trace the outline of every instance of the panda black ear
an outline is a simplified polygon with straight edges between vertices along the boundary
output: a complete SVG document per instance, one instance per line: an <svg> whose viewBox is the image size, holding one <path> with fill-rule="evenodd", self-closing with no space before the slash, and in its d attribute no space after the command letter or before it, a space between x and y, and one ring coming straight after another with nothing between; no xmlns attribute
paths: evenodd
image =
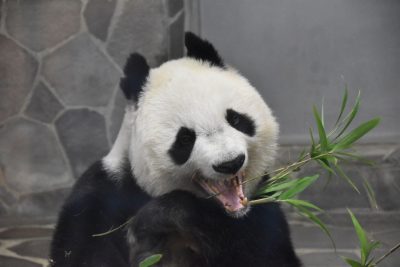
<svg viewBox="0 0 400 267"><path fill-rule="evenodd" d="M132 100L137 102L141 91L144 85L149 74L150 69L145 58L141 55L137 53L133 53L128 58L124 67L124 73L125 77L121 78L120 82L120 86L125 96L128 100Z"/></svg>
<svg viewBox="0 0 400 267"><path fill-rule="evenodd" d="M186 32L185 37L185 45L187 49L187 56L200 60L207 61L216 66L220 67L224 67L224 63L216 50L212 44L207 41L202 39L193 33L191 32Z"/></svg>

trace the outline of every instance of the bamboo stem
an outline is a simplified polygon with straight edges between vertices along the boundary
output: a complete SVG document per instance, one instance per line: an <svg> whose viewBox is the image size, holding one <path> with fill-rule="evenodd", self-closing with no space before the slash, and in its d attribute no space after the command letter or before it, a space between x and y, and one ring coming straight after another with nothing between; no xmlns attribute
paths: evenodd
<svg viewBox="0 0 400 267"><path fill-rule="evenodd" d="M398 243L398 244L391 248L388 252L378 259L375 263L376 265L378 264L382 261L387 257L393 253L398 249L400 248L400 243Z"/></svg>
<svg viewBox="0 0 400 267"><path fill-rule="evenodd" d="M133 220L133 217L131 218L122 224L115 228L112 228L108 231L102 233L94 234L93 233L92 237L99 237L107 235L116 231L122 228L128 224Z"/></svg>

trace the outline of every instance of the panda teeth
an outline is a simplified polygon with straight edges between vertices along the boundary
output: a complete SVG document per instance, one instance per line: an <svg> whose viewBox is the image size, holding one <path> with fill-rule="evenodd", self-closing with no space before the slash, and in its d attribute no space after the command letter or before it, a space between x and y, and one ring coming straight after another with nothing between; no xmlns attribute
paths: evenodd
<svg viewBox="0 0 400 267"><path fill-rule="evenodd" d="M241 182L239 176L235 176L235 185L238 186L242 183Z"/></svg>
<svg viewBox="0 0 400 267"><path fill-rule="evenodd" d="M206 182L206 183L210 190L211 191L214 193L217 193L219 191L217 187L214 186L216 185L214 185L209 181Z"/></svg>
<svg viewBox="0 0 400 267"><path fill-rule="evenodd" d="M230 180L231 185L236 186L237 186L236 176Z"/></svg>

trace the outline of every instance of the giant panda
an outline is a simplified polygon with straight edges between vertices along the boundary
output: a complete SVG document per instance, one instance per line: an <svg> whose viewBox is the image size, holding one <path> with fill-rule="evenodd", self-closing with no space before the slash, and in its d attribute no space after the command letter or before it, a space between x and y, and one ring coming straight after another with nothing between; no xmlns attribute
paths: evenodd
<svg viewBox="0 0 400 267"><path fill-rule="evenodd" d="M274 203L251 207L247 203L252 197L260 182L268 178L265 174L272 167L277 148L278 125L270 109L253 86L233 68L225 64L211 43L189 32L185 34L186 57L168 61L151 70L144 57L136 53L128 58L120 86L129 101L118 137L109 153L102 159L91 166L75 184L60 213L51 245L50 260L52 266L78 267L82 266L129 267L138 266L140 261L153 254L160 252L163 256L157 266L244 266L297 267L301 265L292 247L288 225L279 205Z"/></svg>

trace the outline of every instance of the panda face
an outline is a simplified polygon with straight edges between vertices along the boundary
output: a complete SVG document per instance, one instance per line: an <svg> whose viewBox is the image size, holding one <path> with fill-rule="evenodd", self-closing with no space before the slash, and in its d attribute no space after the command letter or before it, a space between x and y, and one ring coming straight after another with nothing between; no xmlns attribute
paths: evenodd
<svg viewBox="0 0 400 267"><path fill-rule="evenodd" d="M239 74L235 70L213 66L207 63L190 58L184 58L165 63L158 68L151 70L135 111L130 144L129 155L138 184L151 195L156 196L178 189L187 190L204 197L219 193L214 199L230 213L238 217L246 212L245 198L249 197L260 179L255 179L242 185L241 183L251 178L260 177L271 167L275 155L278 126L270 110L256 90Z"/></svg>

